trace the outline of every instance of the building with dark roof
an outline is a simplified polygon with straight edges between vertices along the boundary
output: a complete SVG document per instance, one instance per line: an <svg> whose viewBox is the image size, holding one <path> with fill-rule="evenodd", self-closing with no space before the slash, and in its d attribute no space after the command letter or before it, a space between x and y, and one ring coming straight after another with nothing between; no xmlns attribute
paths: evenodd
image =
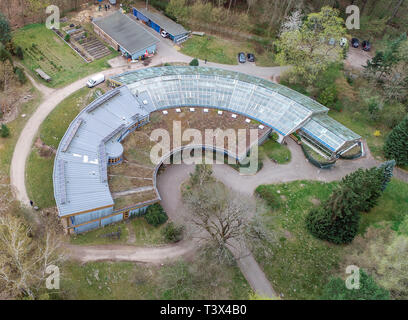
<svg viewBox="0 0 408 320"><path fill-rule="evenodd" d="M116 11L116 12L108 16L102 18L98 18L93 20L94 29L97 34L111 45L116 51L121 51L124 56L133 60L137 60L147 54L145 53L151 54L155 53L157 48L157 43L161 40L156 37L147 31L135 21L128 16L120 12L122 11Z"/></svg>
<svg viewBox="0 0 408 320"><path fill-rule="evenodd" d="M133 8L133 15L138 19L144 22L149 26L159 33L164 30L169 34L169 38L176 43L180 43L186 40L191 32L188 31L181 25L161 14L157 13L141 8L139 9Z"/></svg>

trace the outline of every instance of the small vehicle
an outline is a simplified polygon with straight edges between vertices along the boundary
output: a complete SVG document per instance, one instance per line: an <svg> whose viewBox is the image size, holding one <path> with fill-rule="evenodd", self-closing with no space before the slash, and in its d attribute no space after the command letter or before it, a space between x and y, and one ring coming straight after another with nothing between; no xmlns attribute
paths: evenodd
<svg viewBox="0 0 408 320"><path fill-rule="evenodd" d="M352 47L357 48L359 47L360 43L358 39L356 38L352 38L351 42L352 46Z"/></svg>
<svg viewBox="0 0 408 320"><path fill-rule="evenodd" d="M239 63L244 63L246 62L246 58L245 53L241 52L238 54L238 59Z"/></svg>
<svg viewBox="0 0 408 320"><path fill-rule="evenodd" d="M102 74L98 74L88 80L86 84L87 84L87 87L92 88L96 86L105 81L105 76Z"/></svg>
<svg viewBox="0 0 408 320"><path fill-rule="evenodd" d="M255 62L255 58L254 54L250 53L248 53L247 56L247 61L250 62Z"/></svg>
<svg viewBox="0 0 408 320"><path fill-rule="evenodd" d="M362 42L362 49L365 51L370 51L371 49L371 43L368 41L366 40Z"/></svg>
<svg viewBox="0 0 408 320"><path fill-rule="evenodd" d="M345 37L341 38L339 43L341 47L345 47L347 43L347 38L343 38Z"/></svg>
<svg viewBox="0 0 408 320"><path fill-rule="evenodd" d="M164 38L166 38L170 35L164 30L162 30L161 32L161 36Z"/></svg>

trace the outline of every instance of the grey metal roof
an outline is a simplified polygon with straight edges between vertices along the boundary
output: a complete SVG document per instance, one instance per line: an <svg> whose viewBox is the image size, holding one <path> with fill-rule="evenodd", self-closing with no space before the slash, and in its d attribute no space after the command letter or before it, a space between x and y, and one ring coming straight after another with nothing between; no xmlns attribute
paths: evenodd
<svg viewBox="0 0 408 320"><path fill-rule="evenodd" d="M60 143L55 160L53 177L54 185L54 193L60 217L81 212L114 205L107 181L107 164L109 155L117 156L122 150L117 141L139 119L147 116L154 111L173 107L192 106L223 109L248 116L273 128L285 136L300 128L318 139L331 150L336 151L347 141L358 140L359 136L336 121L327 116L328 109L315 101L297 92L269 81L239 73L220 69L199 67L163 67L150 68L129 72L111 78L124 85L98 98L80 113L71 124Z"/></svg>
<svg viewBox="0 0 408 320"><path fill-rule="evenodd" d="M107 162L109 153L118 153L116 142L122 132L115 131L119 128L125 130L135 122L132 118L135 114L147 116L148 111L141 107L128 88L124 86L116 89L117 93L112 96L112 91L94 101L93 105L99 106L88 113L89 107L84 109L71 124L61 141L56 156L53 175L54 185L54 193L60 216L64 216L80 212L112 205L114 204L106 178ZM111 96L110 100L105 98ZM105 103L100 104L101 100Z"/></svg>
<svg viewBox="0 0 408 320"><path fill-rule="evenodd" d="M146 30L136 22L126 15L123 14L119 11L118 11L108 16L101 18L96 18L93 22L118 43L123 48L130 54L134 54L147 48L159 42L160 40Z"/></svg>
<svg viewBox="0 0 408 320"><path fill-rule="evenodd" d="M169 33L174 36L182 35L187 33L190 31L188 31L181 25L172 20L164 15L152 12L143 8L137 9L139 8L134 8L141 13L156 24Z"/></svg>

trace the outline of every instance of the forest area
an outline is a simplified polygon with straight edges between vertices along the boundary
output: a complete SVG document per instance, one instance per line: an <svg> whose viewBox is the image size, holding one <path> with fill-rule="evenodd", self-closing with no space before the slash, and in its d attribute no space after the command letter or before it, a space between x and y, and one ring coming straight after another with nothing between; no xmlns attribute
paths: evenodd
<svg viewBox="0 0 408 320"><path fill-rule="evenodd" d="M253 35L261 37L272 37L277 35L280 25L293 10L301 10L304 15L319 11L322 7L327 6L339 9L342 18L347 18L346 9L348 5L355 5L360 8L361 20L361 29L355 33L378 37L386 34L395 35L408 28L408 15L404 14L408 8L408 2L403 0L280 0L154 0L150 0L149 4L162 11L168 15L191 28L200 28L219 33L228 33L227 29L247 35ZM145 2L141 1L124 0L122 2L125 7L137 2Z"/></svg>

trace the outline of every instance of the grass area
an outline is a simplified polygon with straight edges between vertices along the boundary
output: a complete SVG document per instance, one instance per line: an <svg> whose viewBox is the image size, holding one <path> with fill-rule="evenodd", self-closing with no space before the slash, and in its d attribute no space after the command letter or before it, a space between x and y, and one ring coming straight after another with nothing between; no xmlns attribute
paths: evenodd
<svg viewBox="0 0 408 320"><path fill-rule="evenodd" d="M139 246L144 245L159 245L168 243L163 236L161 232L165 225L165 224L155 227L147 223L143 217L138 217L131 220L131 226L133 228L135 235L135 240L134 244Z"/></svg>
<svg viewBox="0 0 408 320"><path fill-rule="evenodd" d="M279 164L285 164L291 161L291 153L289 149L285 146L278 143L272 139L269 139L261 146L262 150L266 155L266 156L272 160L276 160Z"/></svg>
<svg viewBox="0 0 408 320"><path fill-rule="evenodd" d="M178 261L176 263L163 266L144 265L122 262L102 262L82 264L71 262L67 263L62 269L61 290L57 293L50 296L55 299L80 300L99 299L103 300L116 299L136 300L155 299L248 299L250 288L240 271L236 266L221 265L214 262L202 259L196 259L192 262Z"/></svg>
<svg viewBox="0 0 408 320"><path fill-rule="evenodd" d="M115 224L112 224L99 229L94 230L81 234L77 234L71 237L70 240L72 244L81 245L94 245L117 244L126 244L128 237L128 230L125 223L119 223ZM106 237L102 236L111 233L115 233L119 231L119 227L121 231L121 235L120 239L113 239Z"/></svg>
<svg viewBox="0 0 408 320"><path fill-rule="evenodd" d="M15 44L23 48L25 57L23 61L24 65L35 75L36 79L40 79L33 70L40 68L53 79L50 83L40 80L46 85L52 87L61 87L94 73L109 68L107 61L118 55L112 48L112 54L108 56L90 63L86 63L82 58L61 39L51 30L47 29L44 24L31 24L19 29L13 33L13 37Z"/></svg>
<svg viewBox="0 0 408 320"><path fill-rule="evenodd" d="M376 115L370 114L369 105L373 101L380 101L381 91L363 77L358 77L355 79L350 78L349 71L345 70L342 65L332 64L326 71L319 75L313 85L308 86L304 83L292 83L287 80L287 76L283 76L281 83L324 104L330 109L329 116L336 120L356 133L366 140L369 148L374 157L380 160L384 159L383 148L385 138L390 131L390 124L398 115L398 108L395 107L395 103L386 103ZM335 101L322 101L321 96L324 90L329 90L333 95ZM380 132L379 136L375 135L376 131Z"/></svg>
<svg viewBox="0 0 408 320"><path fill-rule="evenodd" d="M90 103L97 97L96 92L104 93L100 88L92 89L84 87L71 95L64 100L50 113L42 124L39 131L41 140L47 145L57 149L62 138L70 124L82 109Z"/></svg>
<svg viewBox="0 0 408 320"><path fill-rule="evenodd" d="M31 200L41 209L44 208L49 208L55 206L55 202L53 190L53 182L52 178L54 161L55 156L48 157L44 157L40 156L37 148L33 148L29 157L26 164L26 183L28 195Z"/></svg>
<svg viewBox="0 0 408 320"><path fill-rule="evenodd" d="M236 48L232 46L227 46L225 41L213 36L204 36L202 37L194 36L183 43L182 47L181 52L192 57L198 58L203 60L207 59L209 61L223 64L227 64L234 65L238 64L237 59L237 55L241 50Z"/></svg>
<svg viewBox="0 0 408 320"><path fill-rule="evenodd" d="M114 209L115 211L134 206L140 203L149 201L157 199L157 195L155 191L156 190L150 190L148 191L144 191L123 196L114 199L115 204L114 205Z"/></svg>
<svg viewBox="0 0 408 320"><path fill-rule="evenodd" d="M237 56L239 52L251 53L255 53L256 59L256 65L261 66L274 66L278 65L274 61L274 57L273 53L265 51L263 54L257 54L253 44L249 42L230 40L211 35L206 35L202 37L194 36L182 44L181 52L194 58L198 58L202 60L208 59L207 61L224 64L237 65L238 63Z"/></svg>
<svg viewBox="0 0 408 320"><path fill-rule="evenodd" d="M272 209L266 214L270 221L267 227L276 233L280 238L279 242L271 245L274 255L272 259L266 260L261 252L255 252L257 260L261 265L276 291L284 294L285 299L318 299L321 294L322 288L330 276L338 272L338 266L345 257L345 252L350 246L354 246L354 242L348 246L338 246L316 239L307 232L305 225L305 217L311 208L327 199L337 183L327 183L304 181L297 181L292 183L266 186L271 192L281 196L281 204L278 208ZM381 198L377 207L370 212L362 215L360 234L363 236L368 227L375 227L383 221L388 221L395 225L401 221L402 215L408 212L408 184L393 180Z"/></svg>

